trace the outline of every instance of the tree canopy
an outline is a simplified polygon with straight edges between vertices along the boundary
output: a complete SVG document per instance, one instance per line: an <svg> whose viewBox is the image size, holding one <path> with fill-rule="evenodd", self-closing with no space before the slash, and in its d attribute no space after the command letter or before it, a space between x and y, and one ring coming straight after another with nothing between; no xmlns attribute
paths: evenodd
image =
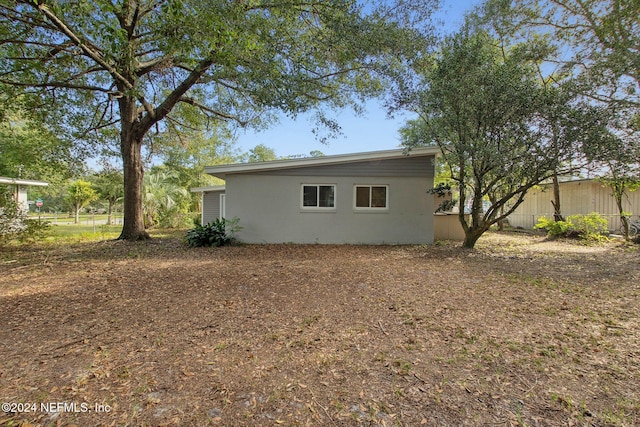
<svg viewBox="0 0 640 427"><path fill-rule="evenodd" d="M81 169L80 161L74 155L74 150L67 140L60 139L35 119L30 117L18 106L13 105L4 109L0 115L0 176L16 177L41 180L52 182L59 182L68 178L75 172Z"/></svg>
<svg viewBox="0 0 640 427"><path fill-rule="evenodd" d="M416 91L405 95L404 103L420 117L409 123L403 133L406 147L434 144L438 145L451 177L460 190L460 221L465 232L464 246L472 248L479 237L493 224L507 217L522 202L527 190L549 177L567 161L575 151L575 144L588 134L587 115L577 106L570 104L570 95L560 89L543 85L537 74L537 68L530 48L519 45L505 46L482 29L465 27L458 33L445 39L433 63L421 70L422 80ZM465 221L465 210L471 214L470 222Z"/></svg>
<svg viewBox="0 0 640 427"><path fill-rule="evenodd" d="M78 180L69 184L67 188L67 194L66 196L68 201L73 207L75 213L74 222L79 224L79 213L81 209L93 201L97 200L100 197L90 182L82 180Z"/></svg>
<svg viewBox="0 0 640 427"><path fill-rule="evenodd" d="M623 212L621 201L625 192L634 187L632 183L638 180L638 165L640 161L640 148L638 134L640 119L640 36L640 3L636 1L614 0L556 0L534 1L487 0L479 9L499 17L492 22L498 33L522 39L545 39L548 47L542 57L547 68L555 67L556 73L548 77L549 84L570 86L571 90L589 104L591 120L587 121L591 129L606 128L606 132L598 131L602 137L590 141L586 138L579 154L589 163L588 169L605 180L612 189L626 230L628 213ZM556 203L560 199L556 193ZM560 217L558 209L555 216Z"/></svg>
<svg viewBox="0 0 640 427"><path fill-rule="evenodd" d="M579 77L581 91L597 100L640 106L640 19L640 3L635 0L554 0L539 1L527 0L518 3L516 7L525 26L537 32L549 33L563 55L555 58L563 63L566 71Z"/></svg>

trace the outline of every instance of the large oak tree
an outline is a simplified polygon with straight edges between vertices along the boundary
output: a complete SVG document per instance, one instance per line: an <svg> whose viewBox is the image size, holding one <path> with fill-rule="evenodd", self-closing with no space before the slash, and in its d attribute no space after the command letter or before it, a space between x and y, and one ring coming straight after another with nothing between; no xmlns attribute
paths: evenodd
<svg viewBox="0 0 640 427"><path fill-rule="evenodd" d="M373 5L347 0L236 0L214 1L192 0L77 0L0 0L0 83L37 93L37 111L56 112L49 120L51 126L78 139L98 138L115 129L118 135L124 175L124 224L120 238L133 240L149 238L144 227L142 206L143 148L158 134L226 122L261 124L275 110L292 115L328 103L337 108L356 103L364 96L378 94L382 88L379 76L401 63L402 54L421 50L414 45L421 39L416 32L403 27L404 19L413 19L426 10L429 2L420 2L423 9L412 9L401 0Z"/></svg>

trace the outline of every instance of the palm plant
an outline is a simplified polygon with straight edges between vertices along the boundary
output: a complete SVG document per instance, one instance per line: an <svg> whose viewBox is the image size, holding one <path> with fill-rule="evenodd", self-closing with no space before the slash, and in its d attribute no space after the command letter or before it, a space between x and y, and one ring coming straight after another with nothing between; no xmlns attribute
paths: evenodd
<svg viewBox="0 0 640 427"><path fill-rule="evenodd" d="M158 225L175 225L176 217L179 213L183 205L189 201L189 194L187 190L179 184L179 175L175 171L158 168L152 170L144 176L143 195L143 201L145 225L148 228Z"/></svg>

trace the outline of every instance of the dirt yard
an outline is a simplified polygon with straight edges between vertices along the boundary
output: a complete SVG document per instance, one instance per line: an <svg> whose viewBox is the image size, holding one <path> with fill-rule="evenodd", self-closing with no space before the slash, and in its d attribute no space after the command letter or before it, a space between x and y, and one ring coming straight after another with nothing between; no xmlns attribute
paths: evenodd
<svg viewBox="0 0 640 427"><path fill-rule="evenodd" d="M42 246L0 249L0 396L3 403L0 425L159 426L163 425L286 426L501 426L640 426L640 250L619 243L590 247L525 235L490 234L479 241L477 250L469 251L448 243L431 246L372 246L274 245L191 249L174 238L156 239L148 243L111 242L75 244L56 250Z"/></svg>

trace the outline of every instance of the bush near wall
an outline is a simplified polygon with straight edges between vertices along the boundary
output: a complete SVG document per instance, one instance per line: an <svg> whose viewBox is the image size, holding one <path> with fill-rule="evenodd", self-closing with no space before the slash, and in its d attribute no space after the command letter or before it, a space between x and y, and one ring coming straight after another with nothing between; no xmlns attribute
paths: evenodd
<svg viewBox="0 0 640 427"><path fill-rule="evenodd" d="M218 219L203 226L203 225L196 224L194 228L187 231L186 240L188 245L192 247L219 246L224 246L233 242L233 235L242 228L238 225L239 219L236 218L229 220L222 218L223 219Z"/></svg>
<svg viewBox="0 0 640 427"><path fill-rule="evenodd" d="M599 242L607 239L608 231L608 223L607 219L595 212L585 215L573 215L568 217L563 221L556 221L552 218L544 217L540 217L535 227L537 229L545 229L550 237L560 237L579 238L587 242Z"/></svg>

